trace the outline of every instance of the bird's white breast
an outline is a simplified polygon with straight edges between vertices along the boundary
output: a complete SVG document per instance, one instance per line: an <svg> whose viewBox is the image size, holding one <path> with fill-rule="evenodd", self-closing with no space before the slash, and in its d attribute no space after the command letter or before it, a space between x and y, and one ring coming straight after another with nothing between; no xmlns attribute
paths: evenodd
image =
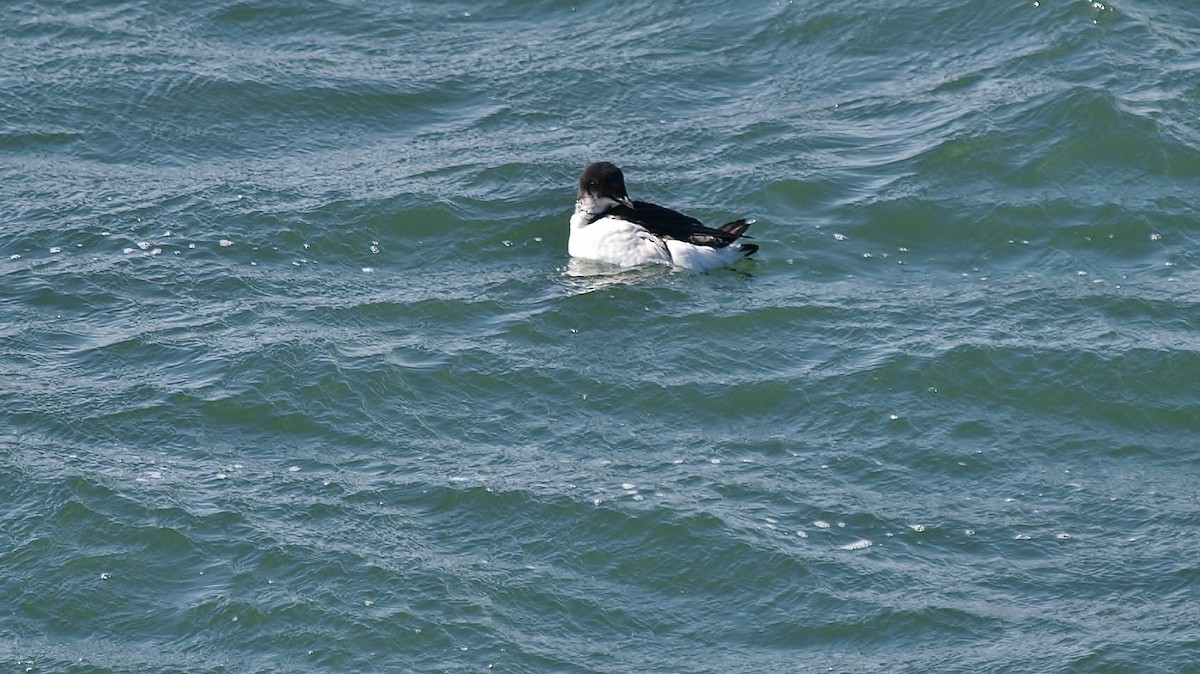
<svg viewBox="0 0 1200 674"><path fill-rule="evenodd" d="M617 218L603 217L589 223L587 211L575 213L572 218L568 248L570 256L604 262L624 267L629 267L647 264L671 264L671 254L663 240L655 236L639 225Z"/></svg>

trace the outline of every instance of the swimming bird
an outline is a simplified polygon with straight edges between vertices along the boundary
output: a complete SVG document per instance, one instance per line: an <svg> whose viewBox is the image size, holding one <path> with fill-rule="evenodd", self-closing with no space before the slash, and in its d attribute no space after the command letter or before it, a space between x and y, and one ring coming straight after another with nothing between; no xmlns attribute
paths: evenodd
<svg viewBox="0 0 1200 674"><path fill-rule="evenodd" d="M701 272L731 265L759 250L757 245L741 242L753 220L740 219L715 228L704 226L699 220L659 205L629 199L622 170L608 161L588 164L580 177L574 214L570 221L569 254L573 257L599 261L625 267L653 264L666 264Z"/></svg>

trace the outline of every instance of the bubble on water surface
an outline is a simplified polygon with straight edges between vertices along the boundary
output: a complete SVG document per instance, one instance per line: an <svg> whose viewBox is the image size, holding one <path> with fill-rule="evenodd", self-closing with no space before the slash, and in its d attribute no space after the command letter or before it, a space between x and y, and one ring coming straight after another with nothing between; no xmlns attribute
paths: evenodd
<svg viewBox="0 0 1200 674"><path fill-rule="evenodd" d="M866 549L872 546L872 542L865 539L860 539L860 540L841 546L841 550L853 551Z"/></svg>

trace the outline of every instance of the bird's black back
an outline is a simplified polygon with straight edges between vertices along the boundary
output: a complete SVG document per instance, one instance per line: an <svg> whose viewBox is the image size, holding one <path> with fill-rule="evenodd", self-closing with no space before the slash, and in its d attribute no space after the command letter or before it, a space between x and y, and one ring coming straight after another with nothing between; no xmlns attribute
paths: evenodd
<svg viewBox="0 0 1200 674"><path fill-rule="evenodd" d="M707 227L698 220L674 210L648 202L634 201L634 209L620 204L610 208L605 215L622 219L641 225L653 234L697 245L721 248L744 236L743 232L748 224L737 228L731 227L730 230Z"/></svg>

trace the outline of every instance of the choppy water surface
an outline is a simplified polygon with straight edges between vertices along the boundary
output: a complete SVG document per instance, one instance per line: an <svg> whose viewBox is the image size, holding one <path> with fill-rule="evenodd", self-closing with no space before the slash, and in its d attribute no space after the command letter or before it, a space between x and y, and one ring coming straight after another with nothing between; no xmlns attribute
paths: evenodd
<svg viewBox="0 0 1200 674"><path fill-rule="evenodd" d="M400 3L394 7L309 0L151 4L11 2L0 20L0 414L0 659L17 671L1014 672L1180 672L1195 666L1200 628L1194 539L1200 522L1200 216L1200 15L1181 0L996 2ZM578 171L597 158L619 162L635 195L715 222L755 216L756 261L706 276L655 269L618 272L568 262L566 225Z"/></svg>

